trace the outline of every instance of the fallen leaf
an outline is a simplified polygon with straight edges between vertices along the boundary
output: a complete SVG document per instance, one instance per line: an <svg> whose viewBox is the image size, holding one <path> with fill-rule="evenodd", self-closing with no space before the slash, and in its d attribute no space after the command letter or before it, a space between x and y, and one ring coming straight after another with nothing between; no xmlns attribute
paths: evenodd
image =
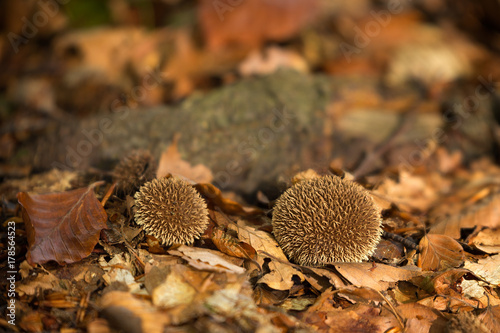
<svg viewBox="0 0 500 333"><path fill-rule="evenodd" d="M237 232L239 240L248 244L254 248L258 254L257 258L257 262L262 266L264 263L264 259L270 255L276 259L285 262L289 262L283 251L276 241L272 235L266 232L258 230L254 228L247 226L239 225L241 226L233 226Z"/></svg>
<svg viewBox="0 0 500 333"><path fill-rule="evenodd" d="M177 266L173 266L168 275L166 276L164 281L154 288L151 293L153 305L169 308L191 303L195 297L197 290L187 281L183 277L175 268Z"/></svg>
<svg viewBox="0 0 500 333"><path fill-rule="evenodd" d="M400 267L395 267L378 263L374 265L370 263L335 263L332 264L341 275L354 285L358 286L369 287L378 291L383 291L389 288L391 284L400 281L410 279L421 274L420 270L416 270Z"/></svg>
<svg viewBox="0 0 500 333"><path fill-rule="evenodd" d="M316 289L321 292L323 292L327 289L333 286L338 289L342 288L346 286L346 284L338 274L329 270L323 268L309 267L301 267L301 270L304 274L306 280Z"/></svg>
<svg viewBox="0 0 500 333"><path fill-rule="evenodd" d="M194 166L182 159L181 155L177 148L180 135L175 135L172 142L161 155L156 175L158 179L164 177L169 174L182 176L196 183L210 183L213 179L212 171L205 166L201 164Z"/></svg>
<svg viewBox="0 0 500 333"><path fill-rule="evenodd" d="M429 234L422 238L419 244L419 248L420 254L418 258L417 266L421 268L425 271L430 271L428 270L436 271L452 267L459 267L464 261L464 252L462 246L457 241L450 237L445 235L439 235Z"/></svg>
<svg viewBox="0 0 500 333"><path fill-rule="evenodd" d="M435 213L431 214L431 219L434 223L428 233L446 235L458 240L461 235L461 229L480 227L488 227L493 229L500 227L500 190L485 188L474 195L469 201L464 208L457 213L454 213L442 215L438 209ZM474 199L479 195L479 199ZM484 195L481 193L487 193Z"/></svg>
<svg viewBox="0 0 500 333"><path fill-rule="evenodd" d="M496 253L500 253L500 228L493 229L487 228L486 229L479 231L476 236L472 236L469 240L469 245L472 245L484 252L491 254Z"/></svg>
<svg viewBox="0 0 500 333"><path fill-rule="evenodd" d="M219 228L215 228L211 240L220 251L225 254L236 257L246 259L252 260L256 258L256 251L250 245L243 242L238 242L238 240L228 234L223 230Z"/></svg>
<svg viewBox="0 0 500 333"><path fill-rule="evenodd" d="M266 274L256 282L265 284L269 287L276 290L289 290L293 287L294 283L294 277L298 278L300 282L304 281L305 277L300 271L293 267L289 264L282 263L273 259L268 265L270 272Z"/></svg>
<svg viewBox="0 0 500 333"><path fill-rule="evenodd" d="M476 275L480 277L486 281L494 285L500 285L500 254L497 255L478 260L478 262L476 263L468 261L465 263L464 268L468 269Z"/></svg>
<svg viewBox="0 0 500 333"><path fill-rule="evenodd" d="M387 332L399 326L397 319L392 315L387 315L385 316L381 314L381 309L363 304L358 304L343 310L333 311L326 313L325 323L329 328L328 332Z"/></svg>
<svg viewBox="0 0 500 333"><path fill-rule="evenodd" d="M37 291L51 290L52 291L58 291L62 290L60 280L50 272L44 273L39 273L34 280L32 279L28 282L24 281L24 283L16 287L16 292L21 296L27 295L31 296L35 295Z"/></svg>
<svg viewBox="0 0 500 333"><path fill-rule="evenodd" d="M405 332L416 333L428 333L431 329L437 332L444 331L447 321L443 315L437 310L418 303L408 303L399 305L396 309L403 318L407 320L405 330Z"/></svg>
<svg viewBox="0 0 500 333"><path fill-rule="evenodd" d="M500 332L500 306L490 306L492 307L487 307L485 311L477 317L491 332Z"/></svg>
<svg viewBox="0 0 500 333"><path fill-rule="evenodd" d="M272 1L263 0L245 1L238 1L204 0L199 2L198 13L202 31L208 44L209 49L213 50L220 49L230 46L237 46L249 49L258 47L267 40L282 40L291 37L299 31L302 27L313 19L317 13L318 1L314 0Z"/></svg>
<svg viewBox="0 0 500 333"><path fill-rule="evenodd" d="M23 218L25 222L29 247L27 255L27 259L30 264L39 264L54 260L60 264L76 262L89 255L99 240L100 231L106 227L107 215L104 209L94 194L94 185L88 187L66 192L40 195L31 195L22 191L18 195L18 200L23 209Z"/></svg>
<svg viewBox="0 0 500 333"><path fill-rule="evenodd" d="M136 298L127 292L116 291L112 291L103 295L100 301L101 311L101 315L107 320L111 327L118 330L126 332L144 332L160 333L164 332L164 327L168 322L168 317L164 315L153 307L150 303Z"/></svg>
<svg viewBox="0 0 500 333"><path fill-rule="evenodd" d="M472 274L468 269L451 269L449 270L438 274L430 280L426 278L421 286L424 289L430 292L434 293L434 295L419 300L418 303L441 311L450 310L454 312L461 310L471 311L480 305L480 304L477 300L464 297L459 289L461 281L465 275Z"/></svg>
<svg viewBox="0 0 500 333"><path fill-rule="evenodd" d="M245 273L245 269L239 266L237 266L226 260L222 256L224 255L219 252L206 249L195 248L184 245L182 245L175 250L167 251L170 254L179 256L188 261L191 266L200 270L205 270L217 272L221 272L239 274Z"/></svg>
<svg viewBox="0 0 500 333"><path fill-rule="evenodd" d="M194 185L197 190L210 201L224 212L229 215L250 216L263 215L263 212L259 209L255 208L245 207L238 203L230 199L222 197L222 193L218 188L211 184L207 183L199 183Z"/></svg>

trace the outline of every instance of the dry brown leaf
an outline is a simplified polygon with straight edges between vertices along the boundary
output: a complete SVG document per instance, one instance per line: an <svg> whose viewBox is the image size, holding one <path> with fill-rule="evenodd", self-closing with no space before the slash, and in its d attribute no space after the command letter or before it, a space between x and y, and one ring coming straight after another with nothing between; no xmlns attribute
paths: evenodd
<svg viewBox="0 0 500 333"><path fill-rule="evenodd" d="M198 291L183 277L183 272L176 268L179 266L173 266L169 273L162 282L153 289L150 293L152 297L152 301L154 305L164 308L170 308L178 306L190 304L194 299Z"/></svg>
<svg viewBox="0 0 500 333"><path fill-rule="evenodd" d="M450 270L437 274L430 282L424 282L421 287L435 294L429 297L419 300L418 303L441 311L448 310L455 312L462 310L470 311L481 305L478 301L463 296L461 291L459 288L460 282L465 275L472 274L468 269L451 269Z"/></svg>
<svg viewBox="0 0 500 333"><path fill-rule="evenodd" d="M116 291L112 291L104 294L100 301L102 315L114 329L126 332L145 332L160 333L164 332L164 327L168 322L168 317L164 315L153 307L150 303L136 298L127 292Z"/></svg>
<svg viewBox="0 0 500 333"><path fill-rule="evenodd" d="M270 272L264 275L263 277L259 279L257 283L261 283L265 284L269 287L276 290L289 290L293 287L294 283L294 277L300 278L300 282L304 281L305 277L300 271L293 267L289 264L284 263L274 260L272 260L268 265Z"/></svg>
<svg viewBox="0 0 500 333"><path fill-rule="evenodd" d="M354 285L358 286L369 287L378 291L383 291L388 289L392 283L404 280L408 280L422 273L418 270L390 266L382 264L360 263L334 263L333 265L341 275Z"/></svg>
<svg viewBox="0 0 500 333"><path fill-rule="evenodd" d="M437 195L436 191L431 184L431 180L421 177L413 175L404 171L400 174L398 182L388 178L384 180L384 182L374 190L375 195L380 195L385 198L398 205L402 209L407 211L418 210L423 211L427 210L432 203L436 201Z"/></svg>
<svg viewBox="0 0 500 333"><path fill-rule="evenodd" d="M197 190L210 201L219 208L227 214L233 215L246 216L250 216L263 215L263 212L259 209L255 208L245 207L238 203L230 199L223 197L221 192L218 188L211 184L207 183L199 183L194 185Z"/></svg>
<svg viewBox="0 0 500 333"><path fill-rule="evenodd" d="M29 247L27 255L27 259L30 264L44 263L53 260L60 264L76 262L89 255L99 240L100 231L106 227L107 215L104 209L94 194L94 185L88 187L66 192L40 195L31 195L22 191L18 195L18 200L23 209L23 218L25 222Z"/></svg>
<svg viewBox="0 0 500 333"><path fill-rule="evenodd" d="M40 273L33 280L33 278L27 281L23 281L21 285L17 286L16 291L21 297L26 295L31 296L35 295L38 290L38 292L46 290L57 291L62 290L61 287L60 279L55 276L50 272Z"/></svg>
<svg viewBox="0 0 500 333"><path fill-rule="evenodd" d="M429 332L431 328L436 331L440 331L444 330L447 321L443 315L438 311L432 308L416 303L408 303L406 304L401 304L396 308L398 312L403 318L407 320L405 332L418 333L425 333Z"/></svg>
<svg viewBox="0 0 500 333"><path fill-rule="evenodd" d="M400 326L396 318L392 315L385 316L381 315L381 310L378 308L362 304L358 304L344 310L329 312L324 322L329 328L329 332L379 332L381 333L389 331Z"/></svg>
<svg viewBox="0 0 500 333"><path fill-rule="evenodd" d="M164 177L170 174L182 176L196 183L210 183L213 179L212 172L205 166L201 164L194 166L182 159L181 155L177 148L180 135L175 135L172 142L161 155L156 175L158 179Z"/></svg>
<svg viewBox="0 0 500 333"><path fill-rule="evenodd" d="M496 253L500 253L500 228L492 229L488 228L478 232L477 235L470 238L468 243L483 251L490 254Z"/></svg>
<svg viewBox="0 0 500 333"><path fill-rule="evenodd" d="M257 48L267 40L280 40L292 37L302 27L313 19L317 11L318 0L269 1L265 0L243 1L236 1L204 0L199 2L199 20L209 48L213 50L219 49L229 46L239 46L246 49Z"/></svg>
<svg viewBox="0 0 500 333"><path fill-rule="evenodd" d="M479 315L478 318L491 332L500 332L500 306L491 306L486 309L486 311Z"/></svg>
<svg viewBox="0 0 500 333"><path fill-rule="evenodd" d="M465 263L464 268L468 269L476 275L480 277L486 281L494 285L500 285L500 254L497 255L478 260L478 262L476 263L468 261Z"/></svg>
<svg viewBox="0 0 500 333"><path fill-rule="evenodd" d="M457 213L452 212L451 215L442 216L439 210L432 214L430 219L436 222L431 228L430 233L435 234L441 234L449 236L455 239L459 239L461 229L468 228L483 227L496 228L500 227L500 190L485 188L476 193L467 203L459 203L461 206L454 205L450 210L463 208Z"/></svg>
<svg viewBox="0 0 500 333"><path fill-rule="evenodd" d="M309 267L302 267L301 269L304 274L306 280L315 288L319 291L324 292L327 288L334 287L338 289L342 288L346 286L346 284L339 275L332 271L323 268Z"/></svg>
<svg viewBox="0 0 500 333"><path fill-rule="evenodd" d="M217 248L223 253L232 256L252 260L256 259L256 251L250 245L243 242L240 242L235 238L226 233L221 228L215 228L211 239Z"/></svg>
<svg viewBox="0 0 500 333"><path fill-rule="evenodd" d="M350 285L337 291L337 295L344 298L348 300L353 304L360 303L366 304L379 305L380 303L385 301L381 294L373 289L365 287L359 287Z"/></svg>
<svg viewBox="0 0 500 333"><path fill-rule="evenodd" d="M452 267L459 267L464 261L464 252L461 245L451 237L443 235L434 235L430 234L422 238L419 244L419 248L420 254L418 258L417 266L421 268L425 271L436 271Z"/></svg>
<svg viewBox="0 0 500 333"><path fill-rule="evenodd" d="M241 274L245 273L245 269L230 262L223 257L224 255L217 251L207 249L195 248L184 245L182 245L175 250L168 251L170 254L179 256L188 261L189 265L197 269L218 272Z"/></svg>
<svg viewBox="0 0 500 333"><path fill-rule="evenodd" d="M283 252L281 248L271 234L263 231L257 230L251 227L240 225L242 226L234 226L235 230L237 231L239 240L248 244L254 248L258 254L257 258L257 262L262 266L264 263L264 258L269 256L265 255L268 254L279 260L279 261L288 262L288 260Z"/></svg>

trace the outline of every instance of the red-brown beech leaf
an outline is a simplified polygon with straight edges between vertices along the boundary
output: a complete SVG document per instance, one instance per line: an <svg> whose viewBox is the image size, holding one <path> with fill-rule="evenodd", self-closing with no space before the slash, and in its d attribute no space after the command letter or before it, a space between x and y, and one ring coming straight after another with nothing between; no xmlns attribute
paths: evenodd
<svg viewBox="0 0 500 333"><path fill-rule="evenodd" d="M26 227L29 249L28 247L27 259L30 264L39 264L54 260L60 264L67 264L76 262L89 255L99 240L100 231L106 227L107 215L104 209L94 194L94 186L91 186L66 192L37 195L31 195L26 192L18 192L18 201L22 207L22 212Z"/></svg>
<svg viewBox="0 0 500 333"><path fill-rule="evenodd" d="M459 267L464 261L464 252L462 246L455 240L449 236L443 235L429 234L422 238L419 244L420 255L418 259L417 266L421 268L425 271L436 271L452 267Z"/></svg>

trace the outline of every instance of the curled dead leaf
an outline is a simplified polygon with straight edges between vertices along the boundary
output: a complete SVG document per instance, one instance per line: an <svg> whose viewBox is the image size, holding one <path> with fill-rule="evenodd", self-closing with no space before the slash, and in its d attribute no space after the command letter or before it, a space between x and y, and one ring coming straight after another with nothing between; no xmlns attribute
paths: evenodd
<svg viewBox="0 0 500 333"><path fill-rule="evenodd" d="M89 255L99 240L100 231L106 227L107 215L94 193L95 184L88 187L66 192L38 195L31 195L25 192L20 192L17 199L22 207L23 218L25 222L29 247L27 255L27 259L30 264L39 264L54 260L60 264L67 264L76 262Z"/></svg>
<svg viewBox="0 0 500 333"><path fill-rule="evenodd" d="M419 244L419 248L420 254L418 258L417 266L421 268L425 271L436 271L452 267L458 267L464 263L464 252L462 246L457 241L450 237L445 235L437 235L431 234L422 238Z"/></svg>
<svg viewBox="0 0 500 333"><path fill-rule="evenodd" d="M230 199L223 197L221 192L218 188L211 184L207 183L199 183L194 185L197 190L210 201L220 208L227 214L233 215L246 216L252 216L263 215L263 212L259 209L255 208L245 207L238 203Z"/></svg>
<svg viewBox="0 0 500 333"><path fill-rule="evenodd" d="M255 249L248 244L243 242L239 242L238 239L231 236L219 228L215 228L211 240L215 245L221 252L226 254L232 256L245 259L254 260L256 257L256 253Z"/></svg>

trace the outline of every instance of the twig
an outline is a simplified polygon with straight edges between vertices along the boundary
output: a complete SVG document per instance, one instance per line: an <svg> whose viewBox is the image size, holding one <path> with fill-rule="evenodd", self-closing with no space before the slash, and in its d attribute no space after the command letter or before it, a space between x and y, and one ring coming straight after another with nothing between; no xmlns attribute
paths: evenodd
<svg viewBox="0 0 500 333"><path fill-rule="evenodd" d="M393 240L398 242L402 244L407 248L414 250L418 249L418 244L411 240L396 234L383 231L382 237L384 238Z"/></svg>
<svg viewBox="0 0 500 333"><path fill-rule="evenodd" d="M398 321L402 329L404 330L405 326L403 322L401 317L397 311L393 306L391 302L379 291L375 289L372 289L375 291L382 297L389 306L391 309L394 315Z"/></svg>

